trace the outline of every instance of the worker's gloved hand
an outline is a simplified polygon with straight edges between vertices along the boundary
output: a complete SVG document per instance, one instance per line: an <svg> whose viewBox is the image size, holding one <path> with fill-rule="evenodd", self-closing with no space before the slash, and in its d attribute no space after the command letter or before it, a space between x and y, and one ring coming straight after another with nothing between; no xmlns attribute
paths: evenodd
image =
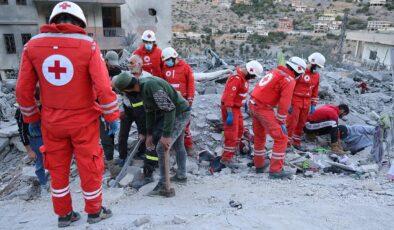
<svg viewBox="0 0 394 230"><path fill-rule="evenodd" d="M30 136L34 137L38 137L42 135L41 132L41 122L40 121L33 123L29 124L29 126L28 127Z"/></svg>
<svg viewBox="0 0 394 230"><path fill-rule="evenodd" d="M310 112L308 113L313 114L314 113L316 109L316 105L311 105L310 108Z"/></svg>
<svg viewBox="0 0 394 230"><path fill-rule="evenodd" d="M291 114L292 112L292 107L291 104L289 110L288 108L288 113Z"/></svg>
<svg viewBox="0 0 394 230"><path fill-rule="evenodd" d="M249 109L248 104L249 101L248 100L245 102L244 109L245 113L247 113Z"/></svg>
<svg viewBox="0 0 394 230"><path fill-rule="evenodd" d="M108 131L108 135L111 136L109 135L114 135L119 129L119 122L117 121L113 121L115 122L109 122L107 123Z"/></svg>
<svg viewBox="0 0 394 230"><path fill-rule="evenodd" d="M286 125L284 124L280 124L282 131L287 135L288 135L287 128L286 130Z"/></svg>
<svg viewBox="0 0 394 230"><path fill-rule="evenodd" d="M231 126L233 123L233 113L232 112L228 112L227 115L226 124L227 126Z"/></svg>

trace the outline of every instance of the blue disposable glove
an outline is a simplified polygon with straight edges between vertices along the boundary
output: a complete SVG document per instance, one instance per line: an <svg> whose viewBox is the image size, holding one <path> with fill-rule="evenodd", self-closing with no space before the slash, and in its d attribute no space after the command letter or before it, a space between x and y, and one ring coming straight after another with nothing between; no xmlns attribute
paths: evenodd
<svg viewBox="0 0 394 230"><path fill-rule="evenodd" d="M286 130L286 125L284 124L280 124L281 127L283 132L287 135L288 135L287 128Z"/></svg>
<svg viewBox="0 0 394 230"><path fill-rule="evenodd" d="M244 106L244 110L246 114L247 113L249 109L248 106L248 101L246 101Z"/></svg>
<svg viewBox="0 0 394 230"><path fill-rule="evenodd" d="M109 137L110 135L114 135L119 129L119 122L117 121L113 121L115 122L111 122L107 123L108 131L108 132Z"/></svg>
<svg viewBox="0 0 394 230"><path fill-rule="evenodd" d="M190 107L187 107L185 111L191 111L192 110L192 106L188 106Z"/></svg>
<svg viewBox="0 0 394 230"><path fill-rule="evenodd" d="M291 104L289 110L288 108L288 113L291 114L292 112L292 107Z"/></svg>
<svg viewBox="0 0 394 230"><path fill-rule="evenodd" d="M233 123L233 113L232 112L228 112L227 116L226 123L227 126L231 126Z"/></svg>
<svg viewBox="0 0 394 230"><path fill-rule="evenodd" d="M41 122L40 121L33 123L29 124L29 126L28 127L30 136L34 137L38 137L42 135L41 132Z"/></svg>
<svg viewBox="0 0 394 230"><path fill-rule="evenodd" d="M310 114L313 114L314 113L316 109L316 105L311 105L310 108Z"/></svg>

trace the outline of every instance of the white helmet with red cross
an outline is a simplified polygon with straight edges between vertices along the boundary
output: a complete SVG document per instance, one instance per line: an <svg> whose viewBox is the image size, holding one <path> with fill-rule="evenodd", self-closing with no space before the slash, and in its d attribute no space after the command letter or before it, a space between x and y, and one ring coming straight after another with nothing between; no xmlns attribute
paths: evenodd
<svg viewBox="0 0 394 230"><path fill-rule="evenodd" d="M143 41L154 42L156 41L155 34L153 31L149 30L145 30L143 33L141 38Z"/></svg>
<svg viewBox="0 0 394 230"><path fill-rule="evenodd" d="M178 57L178 53L171 47L168 47L162 50L162 60L164 61L170 58L176 58Z"/></svg>
<svg viewBox="0 0 394 230"><path fill-rule="evenodd" d="M86 21L86 19L82 10L78 5L72 2L68 1L63 1L59 3L55 5L55 6L53 9L49 19L49 23L52 23L53 20L57 15L62 14L64 13L69 14L79 19L83 22L83 28L85 28L87 24Z"/></svg>
<svg viewBox="0 0 394 230"><path fill-rule="evenodd" d="M252 75L256 75L257 77L261 78L263 74L263 69L262 65L258 62L254 60L252 61L251 61L247 63L246 64L246 68L248 73Z"/></svg>
<svg viewBox="0 0 394 230"><path fill-rule="evenodd" d="M305 60L302 59L302 58L295 56L293 57L292 57L285 63L288 65L296 72L299 74L303 74L305 71L307 66Z"/></svg>
<svg viewBox="0 0 394 230"><path fill-rule="evenodd" d="M324 68L324 65L326 61L325 57L320 53L316 52L312 54L308 57L308 60L310 64L314 64L320 67L320 68Z"/></svg>

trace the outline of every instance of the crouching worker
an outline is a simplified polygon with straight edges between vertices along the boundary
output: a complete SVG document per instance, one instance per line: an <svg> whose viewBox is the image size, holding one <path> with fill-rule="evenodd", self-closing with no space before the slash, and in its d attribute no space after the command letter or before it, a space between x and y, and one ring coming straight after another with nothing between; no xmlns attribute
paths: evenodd
<svg viewBox="0 0 394 230"><path fill-rule="evenodd" d="M183 183L187 182L186 171L186 150L184 144L184 132L190 118L189 104L171 85L164 80L156 77L150 76L138 79L133 76L128 72L124 72L115 78L113 84L116 85L118 80L126 78L129 79L128 87L122 91L140 93L142 97L145 109L146 117L146 145L147 149L153 149L153 129L155 122L155 114L159 113L163 113L163 131L159 142L156 147L159 160L160 177L159 182L155 188L147 195L154 196L166 196L165 182L166 180L165 173L165 158L164 154L168 154L168 149L174 147L176 156L177 170L175 175L171 179L172 182ZM169 169L169 164L166 168Z"/></svg>

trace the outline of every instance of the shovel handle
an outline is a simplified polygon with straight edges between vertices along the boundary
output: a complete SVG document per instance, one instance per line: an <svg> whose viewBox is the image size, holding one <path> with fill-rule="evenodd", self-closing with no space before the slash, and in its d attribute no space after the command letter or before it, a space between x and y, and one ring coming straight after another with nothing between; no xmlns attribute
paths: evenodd
<svg viewBox="0 0 394 230"><path fill-rule="evenodd" d="M164 162L165 160L164 164L165 163L164 167L165 171L165 188L167 192L170 192L171 188L169 173L169 152L170 148L166 147L165 146Z"/></svg>

